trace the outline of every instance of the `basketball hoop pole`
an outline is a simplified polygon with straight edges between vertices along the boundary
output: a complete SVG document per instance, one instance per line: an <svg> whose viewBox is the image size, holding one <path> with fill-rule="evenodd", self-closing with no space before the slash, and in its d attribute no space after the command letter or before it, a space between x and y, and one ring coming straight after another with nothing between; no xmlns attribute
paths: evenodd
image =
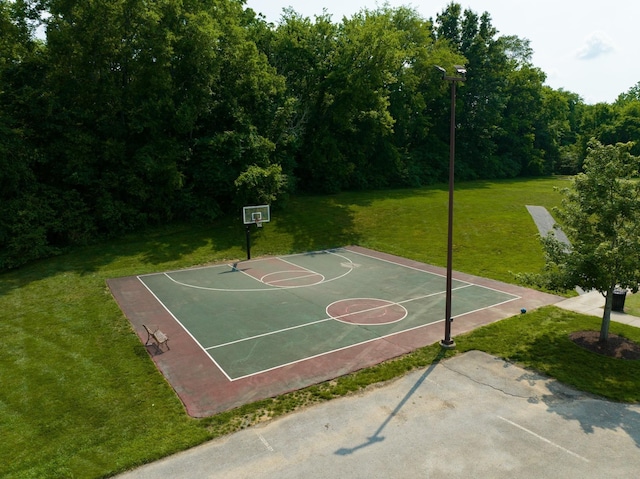
<svg viewBox="0 0 640 479"><path fill-rule="evenodd" d="M242 213L245 230L247 250L247 260L251 260L251 236L250 229L252 224L255 224L257 228L262 228L263 224L270 221L270 205L266 204L267 205L261 205L245 206Z"/></svg>
<svg viewBox="0 0 640 479"><path fill-rule="evenodd" d="M439 342L442 348L449 349L455 348L455 343L451 337L452 308L451 303L452 289L453 223L454 175L455 169L454 165L455 153L455 114L456 92L456 83L462 81L466 81L466 69L462 66L456 65L455 68L459 76L455 77L446 75L446 70L436 65L436 69L442 73L442 79L451 83L450 131L450 148L449 171L449 192L448 215L447 267L446 286L445 317L445 338Z"/></svg>
<svg viewBox="0 0 640 479"><path fill-rule="evenodd" d="M251 260L251 252L250 247L251 249L250 228L250 224L246 224L248 225L245 225L246 235L247 255L247 260Z"/></svg>

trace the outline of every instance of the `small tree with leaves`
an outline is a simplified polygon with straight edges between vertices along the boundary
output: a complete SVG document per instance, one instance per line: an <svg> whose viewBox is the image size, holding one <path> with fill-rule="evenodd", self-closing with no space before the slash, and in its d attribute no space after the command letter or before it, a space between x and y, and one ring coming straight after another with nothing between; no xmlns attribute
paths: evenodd
<svg viewBox="0 0 640 479"><path fill-rule="evenodd" d="M640 183L637 179L640 165L640 158L630 153L631 143L611 145L604 145L593 139L589 144L588 152L582 171L571 180L571 186L562 190L564 196L561 208L553 208L571 244L570 248L550 234L543 239L546 262L545 276L549 284L559 288L573 288L577 286L585 290L597 290L606 298L599 340L607 343L614 291L617 287L637 291L640 281Z"/></svg>

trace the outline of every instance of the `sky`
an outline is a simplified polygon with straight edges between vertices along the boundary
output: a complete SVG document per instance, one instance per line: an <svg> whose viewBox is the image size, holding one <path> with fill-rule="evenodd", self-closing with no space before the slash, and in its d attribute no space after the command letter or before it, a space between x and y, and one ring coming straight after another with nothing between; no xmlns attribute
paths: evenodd
<svg viewBox="0 0 640 479"><path fill-rule="evenodd" d="M465 0L456 0L462 7L480 14L488 12L499 35L515 35L529 40L534 53L532 63L547 74L546 84L555 89L562 89L579 94L586 103L591 104L602 102L613 103L620 94L626 92L640 82L640 43L638 34L640 19L640 0ZM269 22L278 23L284 8L291 7L297 12L312 19L326 10L336 24L364 8L372 10L387 3L390 7L408 6L415 9L425 19L434 18L447 7L451 0L390 0L379 2L371 0L246 0L246 6L264 15Z"/></svg>

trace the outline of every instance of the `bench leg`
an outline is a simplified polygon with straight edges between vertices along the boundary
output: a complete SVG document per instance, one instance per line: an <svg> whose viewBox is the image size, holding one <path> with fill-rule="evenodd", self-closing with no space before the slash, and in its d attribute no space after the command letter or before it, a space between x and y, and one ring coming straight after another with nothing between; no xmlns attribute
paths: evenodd
<svg viewBox="0 0 640 479"><path fill-rule="evenodd" d="M163 344L167 346L167 350L171 350L168 344L168 338L164 338L160 341L154 334L152 337L154 341L154 344L156 348L159 353L162 353L162 346Z"/></svg>

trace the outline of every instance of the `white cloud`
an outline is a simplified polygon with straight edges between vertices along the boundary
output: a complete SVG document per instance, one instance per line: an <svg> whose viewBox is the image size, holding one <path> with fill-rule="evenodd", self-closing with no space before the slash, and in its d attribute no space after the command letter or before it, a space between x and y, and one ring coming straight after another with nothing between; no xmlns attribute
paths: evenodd
<svg viewBox="0 0 640 479"><path fill-rule="evenodd" d="M576 55L579 60L589 60L611 52L615 50L615 45L612 39L603 31L595 31L585 38L583 45L577 50Z"/></svg>

